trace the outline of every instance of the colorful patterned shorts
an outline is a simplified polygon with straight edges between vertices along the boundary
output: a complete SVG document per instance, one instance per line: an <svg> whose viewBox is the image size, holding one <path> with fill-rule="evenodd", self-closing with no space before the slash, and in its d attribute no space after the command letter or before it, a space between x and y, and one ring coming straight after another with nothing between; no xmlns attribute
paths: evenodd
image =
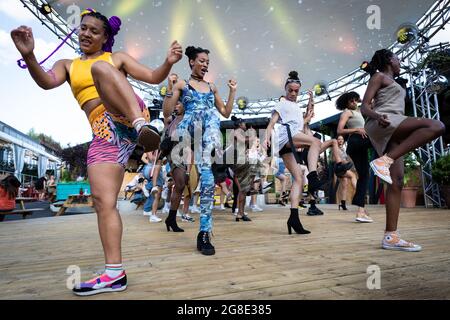
<svg viewBox="0 0 450 320"><path fill-rule="evenodd" d="M89 148L87 158L87 166L100 163L117 163L124 167L126 167L129 158L133 152L136 146L137 137L137 133L130 121L121 115L114 115L106 111L105 106L101 104L89 114L89 121L91 125L93 133L93 139ZM137 97L143 116L148 121L150 121L150 115L143 101Z"/></svg>

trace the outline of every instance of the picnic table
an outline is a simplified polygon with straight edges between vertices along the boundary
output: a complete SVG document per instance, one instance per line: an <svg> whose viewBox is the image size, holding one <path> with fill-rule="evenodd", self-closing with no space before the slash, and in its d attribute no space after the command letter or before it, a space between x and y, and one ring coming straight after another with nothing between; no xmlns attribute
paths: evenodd
<svg viewBox="0 0 450 320"><path fill-rule="evenodd" d="M64 202L59 210L56 215L57 216L63 215L68 208L76 208L89 207L93 208L93 202L92 197L91 195L83 194L76 194L72 195L69 195L66 201Z"/></svg>
<svg viewBox="0 0 450 320"><path fill-rule="evenodd" d="M45 210L41 208L37 208L29 209L31 208L26 208L25 203L33 202L37 201L37 199L32 197L16 197L15 201L17 205L18 203L20 208L11 210L10 211L0 212L0 221L4 220L5 215L10 214L22 214L23 218L24 219L25 219L27 215L31 215L33 212Z"/></svg>

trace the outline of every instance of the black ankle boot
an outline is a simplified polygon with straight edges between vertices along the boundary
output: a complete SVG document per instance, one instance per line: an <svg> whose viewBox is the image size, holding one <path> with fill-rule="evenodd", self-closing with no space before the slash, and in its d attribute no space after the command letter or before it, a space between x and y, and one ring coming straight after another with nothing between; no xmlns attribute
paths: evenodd
<svg viewBox="0 0 450 320"><path fill-rule="evenodd" d="M168 232L169 232L171 228L173 232L184 232L184 230L178 227L176 220L176 216L177 210L171 210L170 209L169 214L165 221L166 227Z"/></svg>
<svg viewBox="0 0 450 320"><path fill-rule="evenodd" d="M303 208L307 208L307 206L305 204L304 200L301 200L299 203L299 207Z"/></svg>
<svg viewBox="0 0 450 320"><path fill-rule="evenodd" d="M311 232L305 229L304 229L300 221L298 213L298 209L292 208L291 209L291 213L289 218L287 222L288 232L289 234L293 234L291 228L293 228L296 233L299 234L308 234Z"/></svg>
<svg viewBox="0 0 450 320"><path fill-rule="evenodd" d="M317 171L312 171L307 175L308 183L308 193L316 199L318 198L317 194L316 194L319 189L325 182L326 181L321 181L318 176Z"/></svg>
<svg viewBox="0 0 450 320"><path fill-rule="evenodd" d="M315 200L312 200L308 203L310 204L310 208L308 209L307 214L309 216L314 216L321 215L325 214L316 206L316 204Z"/></svg>
<svg viewBox="0 0 450 320"><path fill-rule="evenodd" d="M339 211L342 207L342 210L348 210L346 206L346 202L345 200L341 200L341 204L339 205L338 206Z"/></svg>
<svg viewBox="0 0 450 320"><path fill-rule="evenodd" d="M199 252L200 250L202 254L207 255L214 255L215 253L215 249L213 245L212 244L211 245L209 232L200 231L197 237L197 248Z"/></svg>

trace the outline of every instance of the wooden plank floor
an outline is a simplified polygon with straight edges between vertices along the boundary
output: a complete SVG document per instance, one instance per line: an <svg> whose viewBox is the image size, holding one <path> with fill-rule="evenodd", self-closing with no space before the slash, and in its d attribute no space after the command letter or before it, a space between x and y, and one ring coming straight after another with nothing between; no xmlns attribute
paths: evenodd
<svg viewBox="0 0 450 320"><path fill-rule="evenodd" d="M163 223L150 224L140 211L127 210L122 215L124 226L123 246L124 262L129 280L129 286L126 292L93 296L85 299L306 299L450 299L450 210L402 209L400 220L400 230L405 238L421 244L424 251L417 253L396 252L379 249L384 227L384 206L368 206L375 223L360 224L353 222L354 214L337 210L335 205L322 205L325 216L309 217L302 211L302 223L313 232L309 235L288 235L286 225L288 209L272 207L264 212L251 214L253 223L235 222L231 213L215 212L213 243L217 251L216 255L207 257L196 252L195 241L198 230L198 220L194 223L180 223L185 233L167 232ZM84 281L103 269L103 258L95 214L78 215L24 220L0 223L0 299L79 299L66 288L67 268L71 265L79 265ZM366 283L368 278L367 269L370 265L378 265L381 271L381 290L368 290Z"/></svg>

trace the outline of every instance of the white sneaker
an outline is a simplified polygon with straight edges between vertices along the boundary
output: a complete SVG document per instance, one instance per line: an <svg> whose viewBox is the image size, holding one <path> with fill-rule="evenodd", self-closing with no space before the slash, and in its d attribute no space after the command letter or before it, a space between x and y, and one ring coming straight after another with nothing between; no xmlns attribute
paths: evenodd
<svg viewBox="0 0 450 320"><path fill-rule="evenodd" d="M223 204L221 205L219 210L222 211L226 210L226 209Z"/></svg>
<svg viewBox="0 0 450 320"><path fill-rule="evenodd" d="M155 215L151 214L149 220L149 222L154 223L160 222L163 220L161 219Z"/></svg>
<svg viewBox="0 0 450 320"><path fill-rule="evenodd" d="M201 211L200 210L197 206L193 206L189 209L192 214L200 214Z"/></svg>
<svg viewBox="0 0 450 320"><path fill-rule="evenodd" d="M373 219L367 215L365 213L364 215L358 216L356 217L355 221L363 223L372 223L373 221Z"/></svg>
<svg viewBox="0 0 450 320"><path fill-rule="evenodd" d="M144 196L147 198L150 196L149 190L146 188L144 188L143 191Z"/></svg>
<svg viewBox="0 0 450 320"><path fill-rule="evenodd" d="M164 214L168 214L170 210L170 207L168 206L164 206L162 210L163 215Z"/></svg>
<svg viewBox="0 0 450 320"><path fill-rule="evenodd" d="M251 207L253 213L254 212L261 212L264 210L256 205L255 205Z"/></svg>
<svg viewBox="0 0 450 320"><path fill-rule="evenodd" d="M177 215L175 216L180 217L184 216L183 215L183 213L179 210L177 210Z"/></svg>
<svg viewBox="0 0 450 320"><path fill-rule="evenodd" d="M182 221L187 222L195 222L195 219L187 214L184 215L183 213L182 217Z"/></svg>
<svg viewBox="0 0 450 320"><path fill-rule="evenodd" d="M273 184L273 182L265 182L262 187L262 193L264 194L268 192Z"/></svg>
<svg viewBox="0 0 450 320"><path fill-rule="evenodd" d="M153 214L150 212L143 211L143 215L146 216L150 216Z"/></svg>
<svg viewBox="0 0 450 320"><path fill-rule="evenodd" d="M238 212L238 209L236 209L233 211L233 215L236 216L237 216Z"/></svg>
<svg viewBox="0 0 450 320"><path fill-rule="evenodd" d="M382 157L381 157L370 162L370 166L374 172L374 174L378 176L381 179L389 184L392 184L392 180L391 178L389 169L391 164L393 163L393 160L386 156L386 155Z"/></svg>
<svg viewBox="0 0 450 320"><path fill-rule="evenodd" d="M386 232L383 238L382 243L382 247L383 249L392 250L402 251L413 252L418 252L422 250L421 246L404 240L400 238L400 236L398 232Z"/></svg>
<svg viewBox="0 0 450 320"><path fill-rule="evenodd" d="M162 199L166 200L168 195L168 189L169 188L165 187L162 192L161 197Z"/></svg>

